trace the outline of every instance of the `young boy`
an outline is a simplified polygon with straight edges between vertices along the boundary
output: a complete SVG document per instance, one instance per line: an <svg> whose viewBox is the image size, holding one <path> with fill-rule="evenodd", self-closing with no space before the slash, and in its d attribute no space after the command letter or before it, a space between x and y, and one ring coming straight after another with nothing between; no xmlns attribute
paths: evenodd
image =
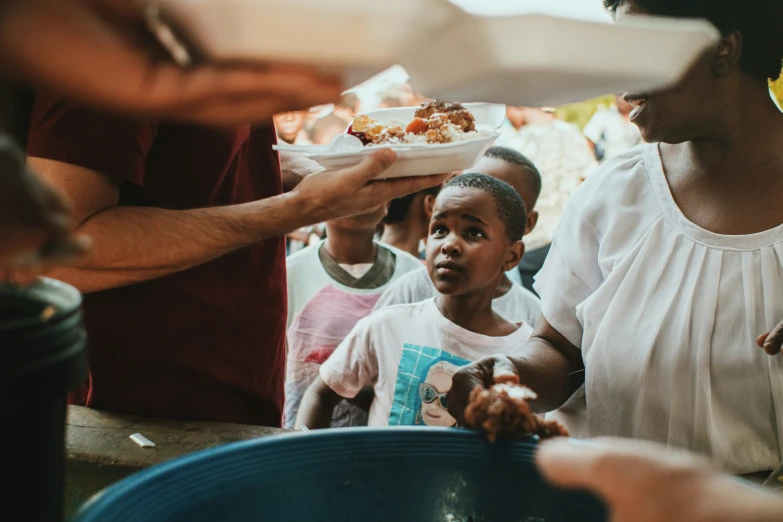
<svg viewBox="0 0 783 522"><path fill-rule="evenodd" d="M387 212L386 205L373 213L333 221L326 223L327 239L287 258L288 280L288 350L285 389L284 426L292 428L303 395L317 375L320 366L349 333L358 321L369 314L380 295L391 281L405 273L421 267L420 261L404 252L376 243L373 238L375 229ZM363 425L366 421L366 413L343 403L335 415L334 426Z"/></svg>
<svg viewBox="0 0 783 522"><path fill-rule="evenodd" d="M535 166L523 155L511 149L500 147L491 147L473 170L504 181L513 187L521 197L528 211L524 223L524 235L530 233L536 225L537 213L534 209L541 189L541 178ZM541 306L539 298L529 290L513 282L505 275L498 286L493 306L497 313L512 322L523 322L534 326L541 314ZM376 304L375 310L398 304L408 304L422 301L437 295L437 291L425 270L421 269L403 276L386 290ZM509 274L519 275L515 267Z"/></svg>
<svg viewBox="0 0 783 522"><path fill-rule="evenodd" d="M320 369L320 375L308 390L300 408L296 425L311 428L328 428L336 404L345 398L350 399L370 385L375 395L370 409L369 426L422 424L453 427L455 420L448 413L447 394L451 386L451 377L460 367L484 356L498 353L519 354L533 330L527 325L512 324L493 311L492 302L497 287L505 272L518 264L524 253L522 238L525 226L525 206L519 194L507 183L481 174L460 175L445 186L436 201L427 244L427 270L440 296L419 303L389 307L374 313L361 321Z"/></svg>

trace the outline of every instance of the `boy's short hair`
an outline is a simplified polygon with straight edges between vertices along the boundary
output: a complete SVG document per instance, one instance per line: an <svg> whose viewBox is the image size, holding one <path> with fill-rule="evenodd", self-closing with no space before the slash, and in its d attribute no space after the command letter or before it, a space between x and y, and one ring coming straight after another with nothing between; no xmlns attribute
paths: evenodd
<svg viewBox="0 0 783 522"><path fill-rule="evenodd" d="M484 191L491 195L496 204L498 216L504 224L508 238L513 242L522 240L524 234L527 214L524 202L518 192L510 185L502 180L478 173L468 173L456 177L447 184L443 189L454 188L471 188Z"/></svg>
<svg viewBox="0 0 783 522"><path fill-rule="evenodd" d="M441 186L435 186L404 197L395 199L390 202L387 215L382 222L385 224L394 224L403 222L408 216L412 202L420 194L437 196L441 190Z"/></svg>
<svg viewBox="0 0 783 522"><path fill-rule="evenodd" d="M519 166L525 174L527 185L533 196L537 199L540 195L542 188L542 182L540 173L538 169L532 161L524 155L517 151L507 147L498 146L494 146L489 148L485 154L485 157L496 159L515 165Z"/></svg>

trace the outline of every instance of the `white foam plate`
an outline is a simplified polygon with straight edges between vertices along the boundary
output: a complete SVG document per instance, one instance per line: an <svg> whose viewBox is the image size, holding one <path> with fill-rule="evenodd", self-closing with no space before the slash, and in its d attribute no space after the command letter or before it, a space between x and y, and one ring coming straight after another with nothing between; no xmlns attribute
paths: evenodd
<svg viewBox="0 0 783 522"><path fill-rule="evenodd" d="M479 161L500 135L499 128L505 119L505 105L482 103L469 103L464 105L475 117L477 130L491 131L487 135L473 139L454 143L376 146L365 147L358 151L347 153L334 153L329 151L330 145L316 146L274 146L277 150L300 153L329 170L351 167L358 164L368 155L383 148L389 148L397 152L397 160L393 166L382 174L382 178L420 176L445 173L470 169ZM412 120L417 107L381 109L365 113L376 121L387 122L395 118L406 122Z"/></svg>
<svg viewBox="0 0 783 522"><path fill-rule="evenodd" d="M185 43L204 59L220 62L275 62L308 64L342 72L351 86L355 85L397 63L397 50L415 27L436 26L450 8L426 6L427 2L419 0L396 0L392 2L372 0L151 0L162 18Z"/></svg>
<svg viewBox="0 0 783 522"><path fill-rule="evenodd" d="M427 38L400 50L400 63L404 66L417 90L435 98L468 101L477 99L511 105L554 106L588 99L599 95L622 92L649 92L671 86L684 75L700 54L714 46L720 37L718 31L707 21L647 17L619 24L597 20L579 20L534 13L512 14L525 3L516 1L506 3L506 10L491 9L489 15L482 15L478 6L469 12L463 11L427 34Z"/></svg>

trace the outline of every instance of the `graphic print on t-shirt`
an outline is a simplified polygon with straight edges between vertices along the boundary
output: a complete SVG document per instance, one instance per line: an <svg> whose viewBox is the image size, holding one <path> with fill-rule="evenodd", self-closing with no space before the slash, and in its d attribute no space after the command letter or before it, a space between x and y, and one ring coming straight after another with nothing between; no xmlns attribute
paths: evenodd
<svg viewBox="0 0 783 522"><path fill-rule="evenodd" d="M422 425L448 427L456 425L456 421L448 412L448 404L446 396L451 387L452 377L460 367L467 365L470 361L456 356L440 349L406 344L403 348L397 375L394 396L389 418L389 425Z"/></svg>
<svg viewBox="0 0 783 522"><path fill-rule="evenodd" d="M288 353L285 387L285 400L283 424L287 428L293 428L298 410L305 392L318 375L320 367L328 358L351 331L357 322L368 315L379 298L381 294L354 294L328 284L312 297L301 309L288 330ZM367 414L359 408L342 401L335 409L331 427L363 426L367 424Z"/></svg>

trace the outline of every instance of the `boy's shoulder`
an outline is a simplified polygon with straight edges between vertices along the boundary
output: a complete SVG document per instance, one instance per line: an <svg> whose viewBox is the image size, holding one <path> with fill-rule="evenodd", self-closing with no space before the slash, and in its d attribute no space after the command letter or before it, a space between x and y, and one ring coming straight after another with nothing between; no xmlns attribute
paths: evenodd
<svg viewBox="0 0 783 522"><path fill-rule="evenodd" d="M318 259L317 252L323 242L318 242L317 244L306 247L299 251L291 255L286 258L286 263L288 271L309 264Z"/></svg>
<svg viewBox="0 0 783 522"><path fill-rule="evenodd" d="M414 303L391 305L375 311L361 321L369 328L375 328L399 323L404 321L409 323L410 321L426 315L432 305L432 299Z"/></svg>

